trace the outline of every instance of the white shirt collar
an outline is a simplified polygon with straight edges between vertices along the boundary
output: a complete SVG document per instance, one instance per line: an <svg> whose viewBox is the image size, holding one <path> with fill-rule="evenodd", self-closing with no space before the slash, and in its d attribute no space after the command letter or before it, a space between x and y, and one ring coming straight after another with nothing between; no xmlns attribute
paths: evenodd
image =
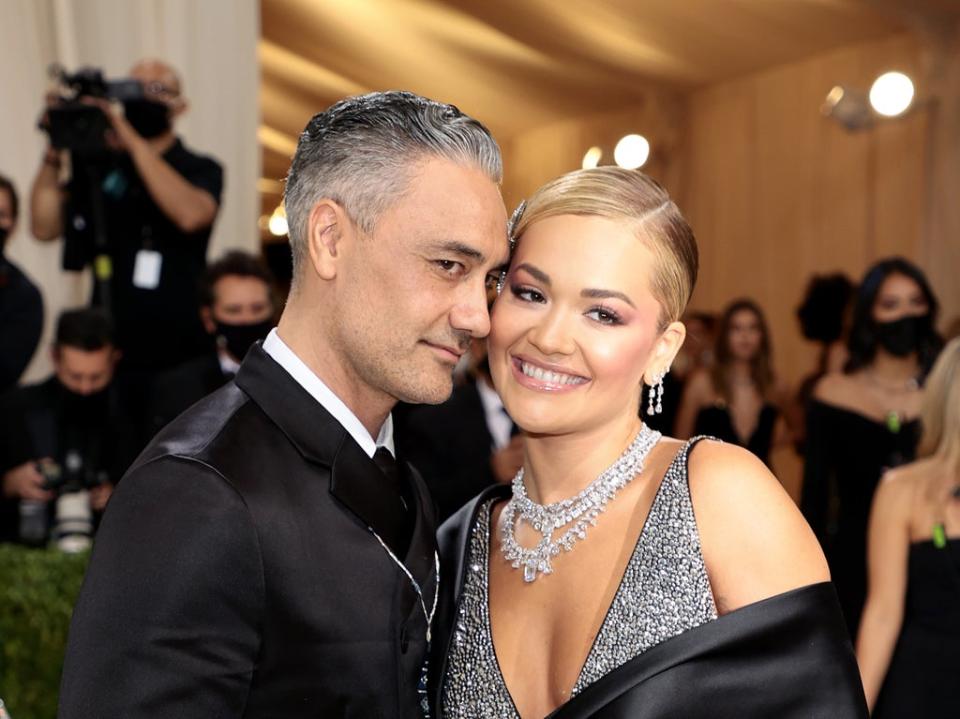
<svg viewBox="0 0 960 719"><path fill-rule="evenodd" d="M227 376L234 376L238 371L241 364L234 360L225 350L220 350L218 353L218 357L219 365L223 374Z"/></svg>
<svg viewBox="0 0 960 719"><path fill-rule="evenodd" d="M395 457L392 415L388 415L375 440L356 416L338 396L307 366L279 336L276 327L270 331L262 346L263 350L279 364L327 411L336 419L361 447L367 455L372 458L377 448L383 446Z"/></svg>

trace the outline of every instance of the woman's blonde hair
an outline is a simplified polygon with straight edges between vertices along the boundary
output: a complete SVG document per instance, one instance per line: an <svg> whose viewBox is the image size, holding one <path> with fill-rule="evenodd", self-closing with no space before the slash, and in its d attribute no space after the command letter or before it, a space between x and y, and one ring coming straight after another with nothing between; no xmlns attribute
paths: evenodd
<svg viewBox="0 0 960 719"><path fill-rule="evenodd" d="M575 215L596 216L628 222L637 236L651 251L655 259L655 265L651 274L651 292L662 307L658 324L661 331L670 323L681 317L691 296L698 272L698 250L692 230L678 208L663 187L642 172L610 166L596 168L573 171L545 184L528 200L511 229L513 238L519 238L529 226L540 220L559 215Z"/></svg>
<svg viewBox="0 0 960 719"><path fill-rule="evenodd" d="M960 470L960 337L949 342L941 352L926 380L921 411L922 433L919 449L920 456L935 456L948 462L955 471Z"/></svg>

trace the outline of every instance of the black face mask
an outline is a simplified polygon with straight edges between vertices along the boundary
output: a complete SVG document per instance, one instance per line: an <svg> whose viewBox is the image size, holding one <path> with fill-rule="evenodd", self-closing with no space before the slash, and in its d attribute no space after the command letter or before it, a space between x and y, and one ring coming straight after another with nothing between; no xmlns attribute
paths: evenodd
<svg viewBox="0 0 960 719"><path fill-rule="evenodd" d="M102 422L108 414L109 402L108 397L110 392L107 388L90 394L84 395L74 392L64 385L59 384L61 406L66 418L85 425L91 423L98 424Z"/></svg>
<svg viewBox="0 0 960 719"><path fill-rule="evenodd" d="M898 357L904 357L918 350L921 342L931 333L931 318L929 314L918 316L908 316L894 321L876 324L878 341L881 347L891 354Z"/></svg>
<svg viewBox="0 0 960 719"><path fill-rule="evenodd" d="M160 136L171 129L170 111L167 105L152 100L140 99L123 102L126 119L141 136L148 139Z"/></svg>
<svg viewBox="0 0 960 719"><path fill-rule="evenodd" d="M218 341L234 359L241 361L255 342L265 337L274 325L270 319L250 324L231 324L215 321Z"/></svg>

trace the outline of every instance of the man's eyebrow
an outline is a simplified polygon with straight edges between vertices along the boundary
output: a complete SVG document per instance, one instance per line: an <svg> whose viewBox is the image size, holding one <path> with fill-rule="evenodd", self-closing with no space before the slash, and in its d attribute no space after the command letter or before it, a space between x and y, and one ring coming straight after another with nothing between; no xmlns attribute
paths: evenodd
<svg viewBox="0 0 960 719"><path fill-rule="evenodd" d="M635 309L635 305L627 295L618 291L602 289L590 289L585 289L581 291L581 296L587 298L596 298L600 299L609 298L616 298L625 302Z"/></svg>
<svg viewBox="0 0 960 719"><path fill-rule="evenodd" d="M522 269L532 276L537 280L545 285L549 286L551 283L550 277L544 272L538 268L528 263L523 263L517 266L518 270Z"/></svg>
<svg viewBox="0 0 960 719"><path fill-rule="evenodd" d="M477 249L459 241L446 241L439 242L432 246L435 251L439 251L452 253L466 259L472 260L478 263L483 263L485 259L484 254Z"/></svg>

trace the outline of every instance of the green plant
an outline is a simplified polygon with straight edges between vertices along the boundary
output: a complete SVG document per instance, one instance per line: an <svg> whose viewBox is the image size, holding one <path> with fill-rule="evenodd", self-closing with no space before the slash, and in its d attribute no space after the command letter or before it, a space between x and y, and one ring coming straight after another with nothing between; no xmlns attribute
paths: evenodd
<svg viewBox="0 0 960 719"><path fill-rule="evenodd" d="M70 555L54 550L37 550L10 544L0 544L0 694L14 719L55 719L59 686L69 622L88 560L88 554Z"/></svg>

